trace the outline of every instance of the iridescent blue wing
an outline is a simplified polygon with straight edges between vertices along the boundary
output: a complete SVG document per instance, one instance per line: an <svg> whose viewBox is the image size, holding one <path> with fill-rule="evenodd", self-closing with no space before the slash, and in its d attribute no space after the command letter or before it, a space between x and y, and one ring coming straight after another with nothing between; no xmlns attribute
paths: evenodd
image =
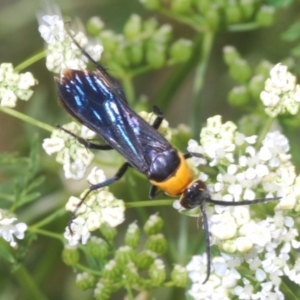
<svg viewBox="0 0 300 300"><path fill-rule="evenodd" d="M83 124L95 132L113 148L119 152L134 168L147 175L149 167L157 155L173 148L162 135L140 117L129 107L121 89L117 83L105 72L96 71L92 72L66 69L64 72L62 79L56 79L59 88L60 104L74 117Z"/></svg>

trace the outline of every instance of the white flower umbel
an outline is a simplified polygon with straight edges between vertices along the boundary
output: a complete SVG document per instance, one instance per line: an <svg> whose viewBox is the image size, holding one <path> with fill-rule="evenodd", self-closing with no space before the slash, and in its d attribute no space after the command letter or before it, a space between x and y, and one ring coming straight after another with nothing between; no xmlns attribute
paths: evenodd
<svg viewBox="0 0 300 300"><path fill-rule="evenodd" d="M67 179L76 179L78 180L83 178L85 174L87 168L90 164L94 156L91 152L78 142L76 140L74 137L60 129L55 129L52 134L50 138L44 139L43 145L42 145L47 154L51 155L57 152L56 160L63 165L64 172ZM79 124L72 122L63 126L64 128L77 135L85 139L90 139L95 136L95 133L84 126Z"/></svg>
<svg viewBox="0 0 300 300"><path fill-rule="evenodd" d="M265 112L270 116L274 118L278 115L287 112L294 115L298 112L300 99L300 88L299 84L296 84L296 77L289 72L288 73L287 67L279 63L272 68L270 72L270 78L266 79L264 91L262 91L260 97L262 101L265 106Z"/></svg>
<svg viewBox="0 0 300 300"><path fill-rule="evenodd" d="M49 15L47 14L38 16L40 34L47 44L47 50L46 65L49 70L56 73L60 73L62 69L67 68L81 70L86 69L87 59L76 45L72 41L65 29L65 24L60 15ZM103 46L98 44L94 45L88 44L88 39L82 31L75 33L70 29L70 33L82 48L87 51L92 58L97 62L100 58L101 54L103 50Z"/></svg>
<svg viewBox="0 0 300 300"><path fill-rule="evenodd" d="M186 266L190 278L192 282L192 286L188 292L190 296L197 300L206 299L222 299L226 300L232 299L233 292L230 289L234 288L237 284L237 282L241 277L234 267L230 266L228 261L222 257L215 257L212 261L212 273L208 281L204 285L203 282L206 276L206 262L207 264L206 254L193 256L187 267Z"/></svg>
<svg viewBox="0 0 300 300"><path fill-rule="evenodd" d="M17 99L25 100L26 101L32 96L33 92L30 88L34 86L38 82L34 78L32 74L29 72L19 74L18 72L14 71L12 63L2 63L0 66L0 105L8 107L15 107Z"/></svg>
<svg viewBox="0 0 300 300"><path fill-rule="evenodd" d="M223 299L231 299L235 296L245 297L242 299L262 299L268 292L277 299L282 299L282 294L279 289L281 278L284 274L300 284L300 271L293 271L297 266L291 265L291 258L299 247L300 243L296 240L298 233L294 220L284 215L284 211L291 210L295 213L300 211L300 177L296 175L295 168L292 164L288 140L283 134L277 131L268 133L262 142L260 147L256 149L256 136L248 137L237 131L237 126L230 122L222 124L220 116L216 116L208 120L207 126L203 128L200 136L201 146L195 141L190 142L188 150L192 152L200 153L207 159L209 166L215 166L219 173L214 177L209 177L205 182L211 192L211 198L224 201L224 206L213 205L206 208L211 238L211 244L217 244L225 261L219 269L215 268L214 261L211 275L206 284L202 284L206 275L206 261L203 255L200 260L193 257L188 267L193 285L189 293L196 299L221 299L216 293L224 293ZM253 277L260 285L252 285L248 282L244 282L244 286L232 284L229 288L224 286L223 281L230 272L239 272L243 278L242 270L248 270L252 271ZM267 216L267 210L272 204L263 203L245 206L226 206L226 201L236 201L278 197L283 197L280 201L274 203L276 211L272 216ZM266 213L254 214L260 208ZM193 272L195 267L199 272Z"/></svg>
<svg viewBox="0 0 300 300"><path fill-rule="evenodd" d="M120 224L125 220L124 214L125 210L125 205L123 201L115 198L113 194L109 192L107 187L104 187L89 194L79 208L77 207L81 201L81 199L75 197L71 197L66 205L66 210L73 212L77 209L76 218L72 221L71 225L66 228L65 234L65 238L69 240L69 245L76 245L80 240L84 245L90 236L90 232L91 232L99 228L104 222L113 228ZM93 184L103 182L105 178L103 171L99 169L94 168L88 178L89 182ZM86 192L82 193L83 198Z"/></svg>
<svg viewBox="0 0 300 300"><path fill-rule="evenodd" d="M27 230L27 226L24 222L17 223L17 218L9 216L5 211L1 210L0 211L0 237L1 237L6 241L10 243L10 246L15 247L17 246L15 239L16 238L20 240L24 238L25 236L25 231Z"/></svg>

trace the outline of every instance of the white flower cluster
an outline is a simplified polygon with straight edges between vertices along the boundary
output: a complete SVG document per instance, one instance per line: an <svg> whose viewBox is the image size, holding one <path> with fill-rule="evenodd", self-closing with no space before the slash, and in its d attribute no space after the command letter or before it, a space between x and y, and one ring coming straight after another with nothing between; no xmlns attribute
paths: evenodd
<svg viewBox="0 0 300 300"><path fill-rule="evenodd" d="M288 140L279 131L268 133L259 149L255 149L256 136L246 137L237 131L237 127L233 123L229 122L222 124L220 115L209 119L205 128L203 128L200 136L201 146L195 141L190 141L188 151L200 153L207 158L210 166L216 166L220 172L216 177L216 183L207 185L209 189L216 192L211 194L212 199L223 200L224 206L215 205L207 209L212 244L218 244L219 248L228 254L221 254L223 263L215 264L213 259L213 273L207 283L203 285L206 274L206 261L205 256L193 258L188 267L193 284L190 293L195 299L231 299L233 294L243 299L268 299L267 295L275 294L274 299L283 299L279 286L281 281L280 276L287 275L293 281L300 283L300 270L295 272L297 265L288 267L293 250L299 248L300 244L296 239L298 235L293 219L284 215L284 210L290 210L299 211L300 197L299 187L300 177L296 175L295 169L290 160ZM269 198L278 196L282 197L276 208L275 217L269 217L264 213L260 218L252 219L250 215L250 209L255 210L255 206L226 206L226 201L252 200L264 197ZM238 270L250 269L259 283L259 287L253 286L245 279L242 287L236 285L237 280L244 274ZM238 257L229 255L229 253L239 253ZM261 208L266 204L260 204Z"/></svg>
<svg viewBox="0 0 300 300"><path fill-rule="evenodd" d="M63 165L64 172L67 179L74 179L78 180L83 178L85 174L87 168L90 164L95 155L86 149L83 145L76 141L74 137L60 129L55 129L52 134L50 138L45 138L42 146L48 155L52 155L52 154L57 152L56 161ZM95 133L84 126L79 124L72 122L63 126L65 129L85 139L90 139L94 137Z"/></svg>
<svg viewBox="0 0 300 300"><path fill-rule="evenodd" d="M39 18L39 32L48 45L47 52L46 65L49 70L56 73L60 73L63 68L66 68L82 70L86 69L87 59L73 42L65 30L64 23L60 16L56 15L45 15ZM88 40L83 32L79 32L75 35L73 31L70 31L74 38L82 48L86 50L95 61L99 61L103 49L103 45L88 45Z"/></svg>
<svg viewBox="0 0 300 300"><path fill-rule="evenodd" d="M260 97L262 101L265 106L265 112L270 116L274 118L278 115L283 113L288 112L294 115L298 112L300 101L300 88L299 84L296 84L296 77L287 71L287 67L279 63L272 68L270 72L270 78L266 79L264 91L262 91Z"/></svg>
<svg viewBox="0 0 300 300"><path fill-rule="evenodd" d="M16 247L17 245L15 238L19 239L19 240L23 239L25 235L25 231L27 230L27 226L24 222L19 223L15 223L17 222L17 218L13 217L9 217L9 216L5 211L0 209L0 237L2 237L5 241L9 242L11 247Z"/></svg>
<svg viewBox="0 0 300 300"><path fill-rule="evenodd" d="M30 88L36 84L36 81L31 73L29 72L19 74L18 72L14 71L12 63L2 63L0 66L0 105L8 107L15 107L17 99L26 100L26 101L32 96L33 92Z"/></svg>
<svg viewBox="0 0 300 300"><path fill-rule="evenodd" d="M80 206L77 212L77 216L70 225L72 233L69 227L66 228L65 234L65 238L68 239L70 245L75 246L80 240L84 245L89 238L91 232L99 228L103 223L107 223L110 227L115 227L123 222L124 220L125 205L123 201L115 198L113 194L109 192L107 186L101 189L90 193L83 203ZM92 184L96 184L105 181L105 175L101 169L94 168L88 177L88 181ZM77 209L81 199L75 197L71 197L66 205L66 210L73 212Z"/></svg>

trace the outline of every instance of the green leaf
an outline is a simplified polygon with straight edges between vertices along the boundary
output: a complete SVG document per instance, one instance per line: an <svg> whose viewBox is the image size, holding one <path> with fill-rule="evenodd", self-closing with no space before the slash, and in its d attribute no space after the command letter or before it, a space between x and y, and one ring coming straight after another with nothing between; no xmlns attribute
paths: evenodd
<svg viewBox="0 0 300 300"><path fill-rule="evenodd" d="M1 257L7 261L8 262L12 264L16 263L16 261L14 257L10 252L9 250L8 252L8 246L9 244L7 242L3 241L0 244L0 257Z"/></svg>

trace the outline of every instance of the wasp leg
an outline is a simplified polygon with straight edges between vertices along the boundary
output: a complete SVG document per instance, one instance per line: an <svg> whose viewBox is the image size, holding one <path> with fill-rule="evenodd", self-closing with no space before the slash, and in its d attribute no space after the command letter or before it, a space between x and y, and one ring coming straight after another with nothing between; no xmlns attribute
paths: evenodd
<svg viewBox="0 0 300 300"><path fill-rule="evenodd" d="M96 184L90 186L89 189L84 195L74 211L72 212L69 223L69 226L68 226L71 232L72 232L70 226L76 215L80 207L91 192L104 187L107 186L108 186L122 178L123 176L126 172L129 167L131 167L131 165L127 162L125 163L124 163L113 177L104 181L100 183Z"/></svg>
<svg viewBox="0 0 300 300"><path fill-rule="evenodd" d="M183 155L185 159L190 159L188 158L195 157L201 158L204 156L202 154L193 152L189 152Z"/></svg>
<svg viewBox="0 0 300 300"><path fill-rule="evenodd" d="M62 130L70 135L76 139L79 143L83 145L87 148L91 149L104 150L109 150L114 149L109 145L102 145L90 142L89 141L84 139L84 138L78 136L70 131L59 125L55 125L58 129Z"/></svg>
<svg viewBox="0 0 300 300"><path fill-rule="evenodd" d="M149 192L149 199L154 199L158 193L158 189L157 186L153 185L152 185Z"/></svg>
<svg viewBox="0 0 300 300"><path fill-rule="evenodd" d="M164 114L163 113L157 106L154 106L153 109L153 111L157 116L152 125L153 128L158 129L160 126L164 118Z"/></svg>

